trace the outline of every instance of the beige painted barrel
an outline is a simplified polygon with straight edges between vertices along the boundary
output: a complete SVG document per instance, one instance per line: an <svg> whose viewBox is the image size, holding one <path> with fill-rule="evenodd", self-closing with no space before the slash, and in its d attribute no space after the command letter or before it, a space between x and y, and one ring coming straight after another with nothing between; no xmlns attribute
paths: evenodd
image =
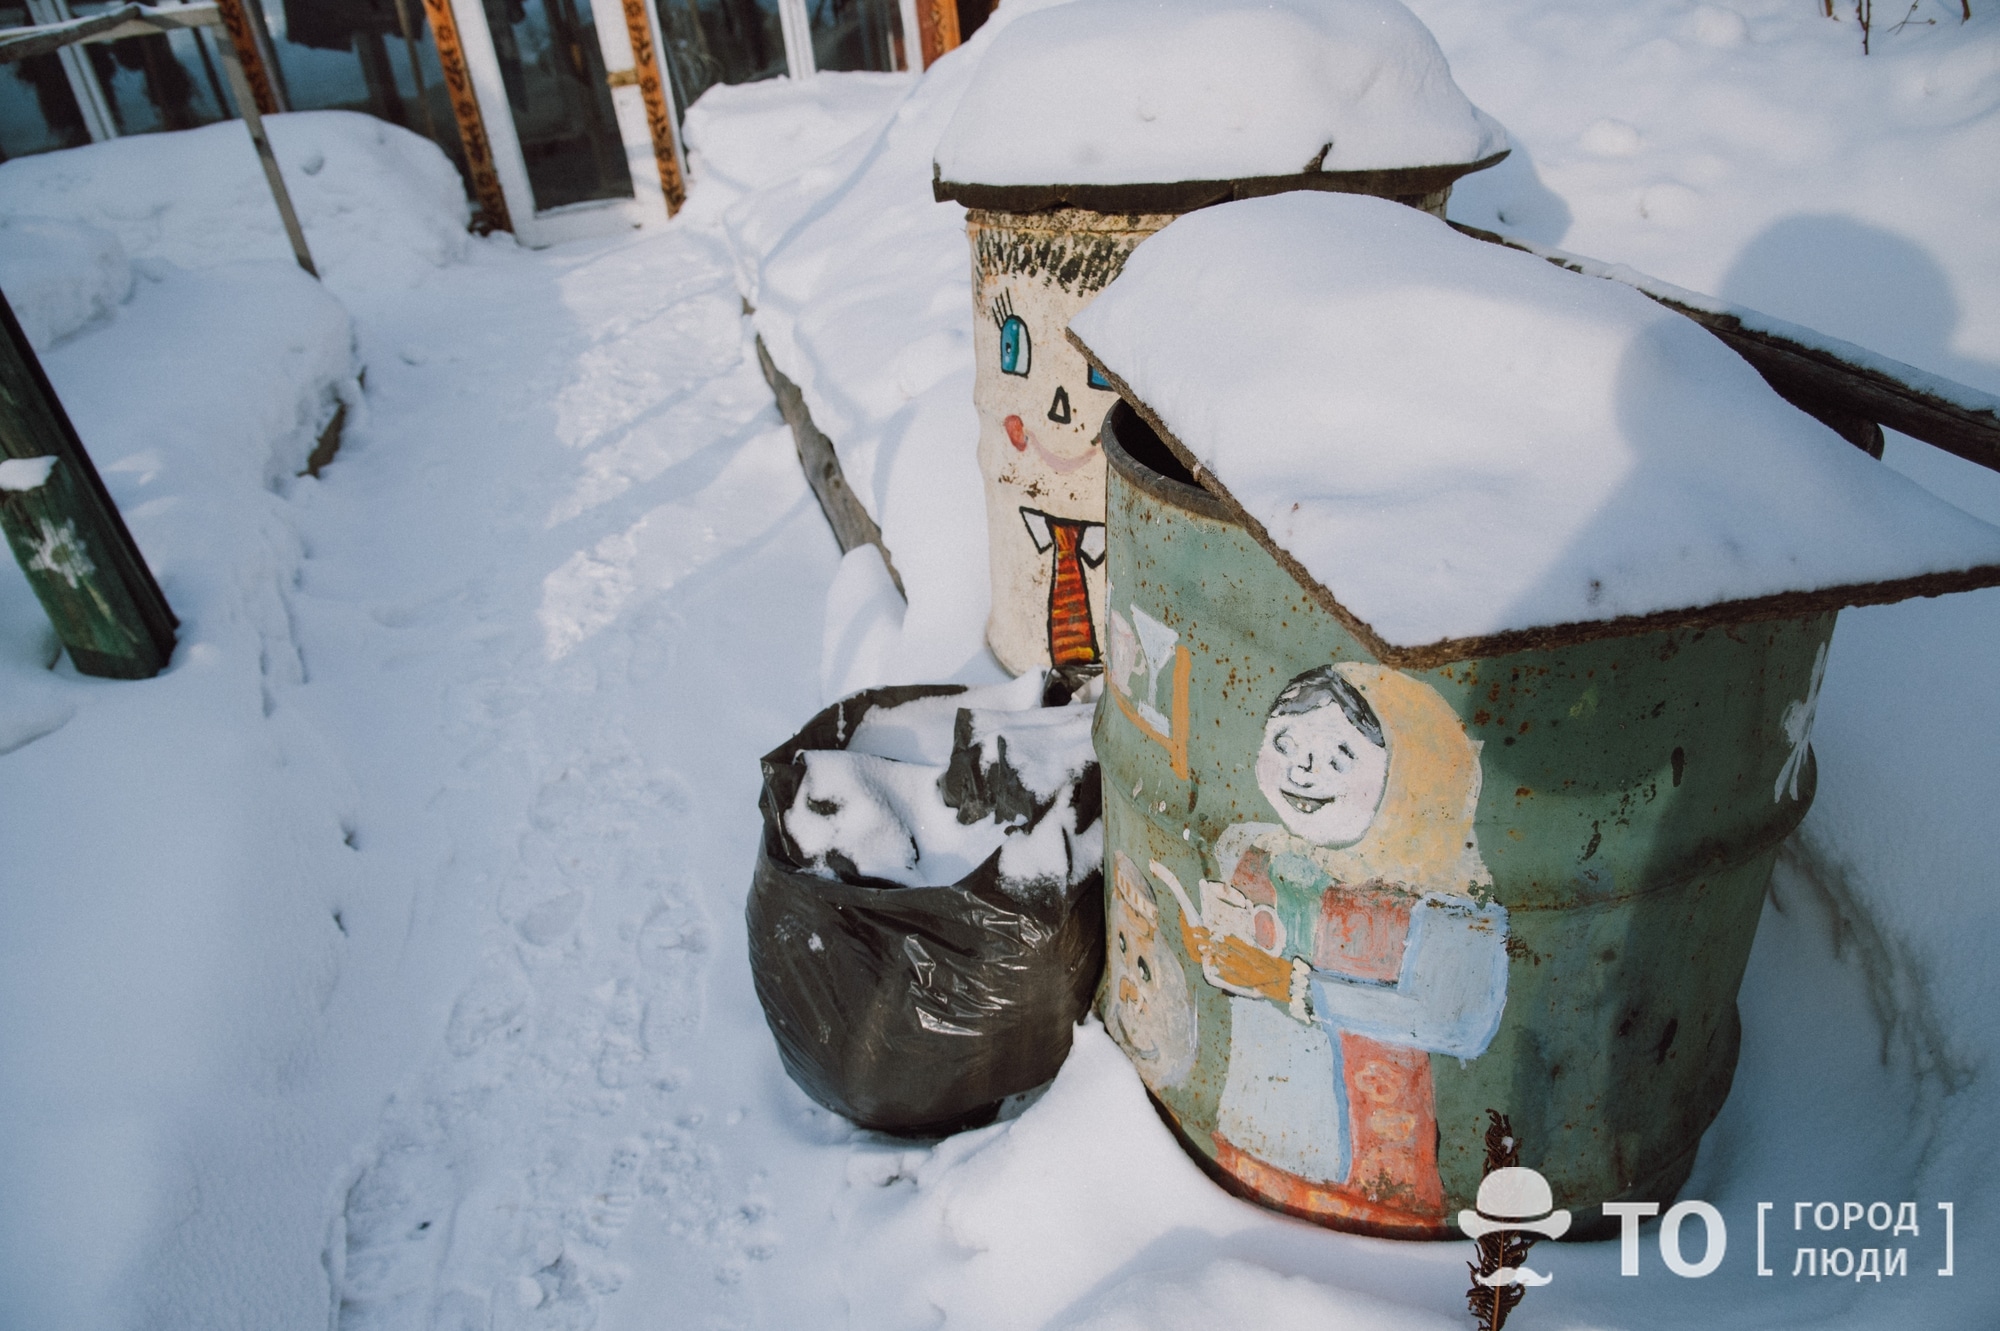
<svg viewBox="0 0 2000 1331"><path fill-rule="evenodd" d="M1034 215L972 209L966 222L973 259L976 364L974 398L979 420L978 459L985 485L992 598L987 641L1004 667L1016 674L1047 665L1076 666L1098 662L1103 652L1106 467L1097 432L1116 395L1064 336L1066 325L1117 274L1137 244L1173 220L1174 214L1107 214L1071 208Z"/></svg>
<svg viewBox="0 0 2000 1331"><path fill-rule="evenodd" d="M978 456L987 502L991 593L987 640L999 663L1015 675L1046 666L1094 668L1104 660L1105 461L1097 431L1116 396L1063 335L1068 323L1113 279L1138 244L1186 211L1234 198L1292 190L1332 188L1381 195L1443 217L1452 178L1490 162L1466 166L1096 189L993 188L940 184L939 195L967 202L974 294L975 403L979 422ZM1065 206L1079 197L1099 206Z"/></svg>

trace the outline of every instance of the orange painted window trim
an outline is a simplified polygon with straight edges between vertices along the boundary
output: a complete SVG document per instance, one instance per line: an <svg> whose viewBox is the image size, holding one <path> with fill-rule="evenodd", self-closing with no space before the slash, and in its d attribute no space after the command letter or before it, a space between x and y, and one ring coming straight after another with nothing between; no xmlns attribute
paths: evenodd
<svg viewBox="0 0 2000 1331"><path fill-rule="evenodd" d="M634 74L643 99L651 139L669 216L676 215L685 202L686 192L674 146L671 111L658 70L646 0L622 0L634 61Z"/></svg>
<svg viewBox="0 0 2000 1331"><path fill-rule="evenodd" d="M1185 781L1190 775L1188 737L1191 670L1191 654L1185 646L1176 646L1172 682L1172 700L1170 718L1171 735L1163 735L1136 711L1120 689L1114 686L1109 690L1118 707L1141 733L1167 750L1175 777Z"/></svg>
<svg viewBox="0 0 2000 1331"><path fill-rule="evenodd" d="M451 102L474 193L487 222L496 229L512 231L511 219L465 59L462 43L449 0L424 0L443 77Z"/></svg>

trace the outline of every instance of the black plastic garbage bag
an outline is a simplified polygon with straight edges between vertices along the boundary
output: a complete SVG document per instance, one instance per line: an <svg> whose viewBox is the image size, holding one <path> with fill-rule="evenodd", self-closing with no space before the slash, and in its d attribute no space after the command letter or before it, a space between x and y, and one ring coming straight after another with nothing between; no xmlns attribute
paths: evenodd
<svg viewBox="0 0 2000 1331"><path fill-rule="evenodd" d="M907 1134L940 1134L988 1121L1004 1098L1051 1080L1068 1054L1073 1028L1092 1000L1104 960L1101 868L1059 890L1025 892L1001 879L999 851L959 881L944 887L905 886L844 871L834 878L811 870L785 832L783 818L805 777L800 752L843 748L870 709L962 692L962 686L917 686L867 690L823 710L797 735L763 758L763 834L746 911L753 981L788 1074L812 1099L866 1128ZM1084 828L1098 818L1097 771L1091 766L1075 791L1076 821Z"/></svg>

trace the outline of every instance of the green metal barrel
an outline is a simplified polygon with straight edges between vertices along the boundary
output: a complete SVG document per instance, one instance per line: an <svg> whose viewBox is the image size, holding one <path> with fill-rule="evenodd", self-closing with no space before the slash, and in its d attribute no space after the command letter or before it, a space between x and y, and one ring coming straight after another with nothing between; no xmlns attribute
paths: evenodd
<svg viewBox="0 0 2000 1331"><path fill-rule="evenodd" d="M1109 962L1102 1015L1187 1147L1224 1185L1267 1205L1337 1228L1403 1238L1450 1238L1452 1216L1475 1203L1489 1110L1510 1116L1523 1164L1541 1172L1587 1236L1606 1200L1671 1198L1730 1088L1741 1036L1735 1002L1778 846L1804 816L1815 790L1809 730L1835 614L1664 631L1402 670L1383 665L1192 478L1143 421L1122 402L1106 420L1109 680L1094 732L1104 778Z"/></svg>

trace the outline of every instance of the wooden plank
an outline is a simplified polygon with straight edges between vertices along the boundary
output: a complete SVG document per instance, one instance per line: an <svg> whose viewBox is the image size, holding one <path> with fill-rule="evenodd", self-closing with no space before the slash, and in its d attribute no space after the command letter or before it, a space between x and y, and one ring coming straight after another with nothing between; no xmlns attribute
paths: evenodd
<svg viewBox="0 0 2000 1331"><path fill-rule="evenodd" d="M846 481L831 441L818 429L798 387L778 369L759 335L754 342L760 366L775 395L780 412L792 431L801 466L844 555L864 544L876 546L899 593L908 596L878 527Z"/></svg>
<svg viewBox="0 0 2000 1331"><path fill-rule="evenodd" d="M1657 296L1661 303L1701 324L1751 363L1780 393L1814 415L1825 409L1842 412L1895 430L1990 469L2000 470L2000 413L1976 411L1948 401L1873 367L1853 364L1829 352L1741 326L1734 318L1685 307Z"/></svg>
<svg viewBox="0 0 2000 1331"><path fill-rule="evenodd" d="M258 157L297 263L305 272L317 278L317 271L274 153L265 131L254 90L235 49L218 44L218 53L240 114Z"/></svg>
<svg viewBox="0 0 2000 1331"><path fill-rule="evenodd" d="M11 63L54 52L98 34L108 32L127 23L142 11L139 5L131 4L104 13L71 20L63 23L33 26L0 31L0 63Z"/></svg>
<svg viewBox="0 0 2000 1331"><path fill-rule="evenodd" d="M247 80L255 107L259 114L277 114L285 109L270 77L255 30L244 8L245 0L218 0L218 8L232 48Z"/></svg>
<svg viewBox="0 0 2000 1331"><path fill-rule="evenodd" d="M201 27L227 27L217 3L204 3L161 7L131 6L139 12L117 28L95 33L84 40L92 43L116 41L131 37L151 35Z"/></svg>
<svg viewBox="0 0 2000 1331"><path fill-rule="evenodd" d="M1463 235L1537 256L1566 270L1625 284L1706 328L1750 363L1779 394L1865 448L1870 425L1890 428L1990 469L2000 470L2000 399L1816 332L1677 288L1630 269L1452 222ZM1879 442L1870 449L1880 457Z"/></svg>
<svg viewBox="0 0 2000 1331"><path fill-rule="evenodd" d="M634 74L640 90L669 217L675 216L685 202L686 193L675 148L671 112L659 72L646 0L621 0L634 60Z"/></svg>
<svg viewBox="0 0 2000 1331"><path fill-rule="evenodd" d="M484 127L482 114L473 88L450 0L423 0L445 84L452 105L474 193L485 228L512 231L511 219Z"/></svg>
<svg viewBox="0 0 2000 1331"><path fill-rule="evenodd" d="M80 673L115 678L148 678L162 670L173 653L177 622L3 296L0 296L0 459L8 474L0 484L0 528Z"/></svg>
<svg viewBox="0 0 2000 1331"><path fill-rule="evenodd" d="M959 24L955 0L916 0L919 22L921 67L926 69L944 54L960 44Z"/></svg>

